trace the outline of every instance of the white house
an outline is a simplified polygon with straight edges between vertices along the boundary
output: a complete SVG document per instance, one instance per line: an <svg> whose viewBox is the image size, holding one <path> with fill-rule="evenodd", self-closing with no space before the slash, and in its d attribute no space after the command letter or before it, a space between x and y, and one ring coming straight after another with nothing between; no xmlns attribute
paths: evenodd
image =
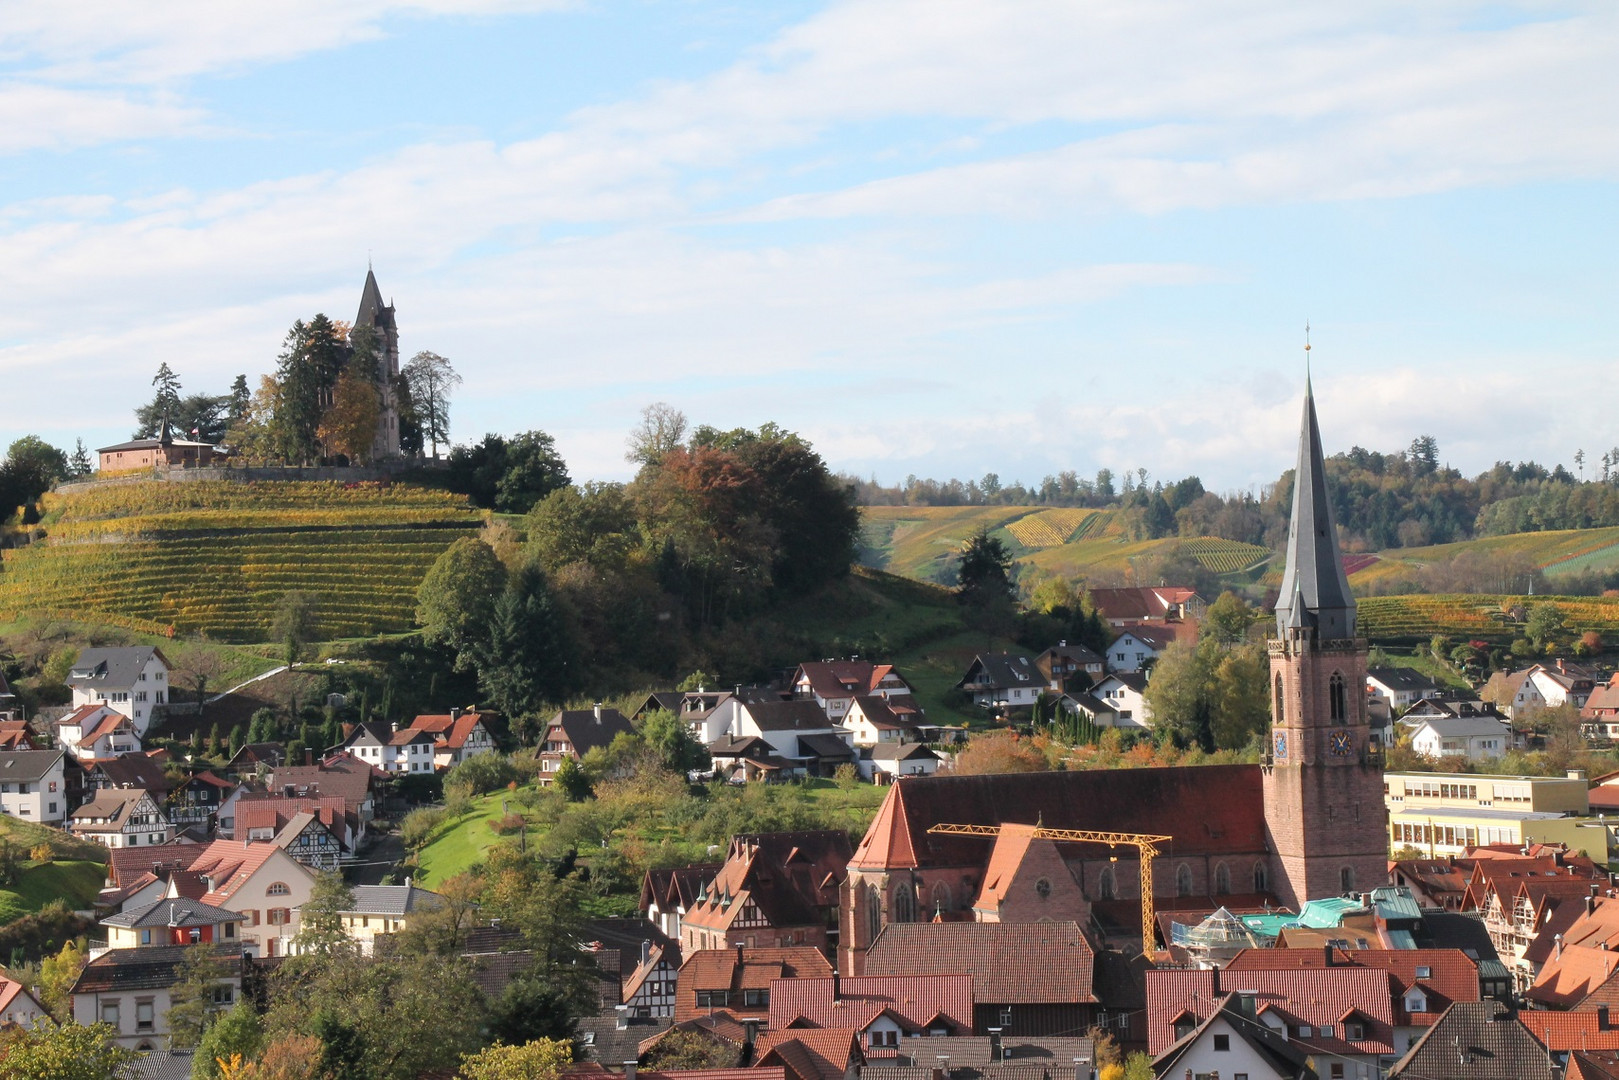
<svg viewBox="0 0 1619 1080"><path fill-rule="evenodd" d="M0 1023L7 1026L14 1025L24 1028L31 1028L35 1022L48 1016L48 1010L20 983L8 978L0 977Z"/></svg>
<svg viewBox="0 0 1619 1080"><path fill-rule="evenodd" d="M341 747L365 762L389 774L432 774L435 770L435 737L426 730L412 728L400 729L396 723L387 728L375 723L361 723L356 725L348 740Z"/></svg>
<svg viewBox="0 0 1619 1080"><path fill-rule="evenodd" d="M1504 676L1505 684L1512 694L1508 712L1513 720L1523 719L1542 709L1553 708L1569 703L1583 707L1597 685L1594 677L1588 672L1558 660L1552 665L1536 664L1526 669Z"/></svg>
<svg viewBox="0 0 1619 1080"><path fill-rule="evenodd" d="M1013 708L1034 706L1044 688L1042 674L1031 658L1005 653L978 654L956 686L967 693L975 705L991 708Z"/></svg>
<svg viewBox="0 0 1619 1080"><path fill-rule="evenodd" d="M316 875L275 843L217 839L200 853L189 869L204 876L208 891L201 898L204 903L242 913L244 920L240 933L244 945L258 949L261 956L286 955L298 931L298 909L310 898Z"/></svg>
<svg viewBox="0 0 1619 1080"><path fill-rule="evenodd" d="M79 760L113 758L126 753L139 753L143 750L141 736L134 720L109 705L98 704L81 706L55 723L58 745Z"/></svg>
<svg viewBox="0 0 1619 1080"><path fill-rule="evenodd" d="M71 812L69 828L72 833L111 848L150 846L166 843L172 837L172 826L150 793L140 789L104 789L97 792L92 800Z"/></svg>
<svg viewBox="0 0 1619 1080"><path fill-rule="evenodd" d="M67 683L73 693L72 703L76 708L87 705L106 705L131 718L138 734L144 736L151 722L153 706L167 703L169 696L171 667L160 650L152 646L83 649L70 670Z"/></svg>
<svg viewBox="0 0 1619 1080"><path fill-rule="evenodd" d="M65 820L67 809L64 779L65 754L62 750L0 751L0 812L12 817L59 826Z"/></svg>
<svg viewBox="0 0 1619 1080"><path fill-rule="evenodd" d="M863 779L884 785L902 776L932 775L937 771L940 761L937 754L927 746L916 742L903 743L883 742L864 749L857 764Z"/></svg>
<svg viewBox="0 0 1619 1080"><path fill-rule="evenodd" d="M1159 1077L1246 1077L1250 1080L1298 1080L1300 1076L1317 1075L1308 1065L1309 1052L1291 1043L1285 1030L1279 1032L1246 1014L1236 995L1229 995L1210 1017L1194 1026L1153 1060L1153 1074Z"/></svg>
<svg viewBox="0 0 1619 1080"><path fill-rule="evenodd" d="M426 732L434 738L433 764L436 769L447 769L474 756L495 751L495 744L478 711L453 708L448 714L417 715L409 726L410 730Z"/></svg>
<svg viewBox="0 0 1619 1080"><path fill-rule="evenodd" d="M832 722L841 722L858 695L874 695L885 698L912 695L912 688L891 666L859 660L806 662L799 666L790 681L794 698L814 700Z"/></svg>
<svg viewBox="0 0 1619 1080"><path fill-rule="evenodd" d="M853 745L860 747L871 747L881 743L902 743L927 741L920 722L922 714L909 697L884 698L876 695L863 695L855 698L844 716L842 726L849 732Z"/></svg>
<svg viewBox="0 0 1619 1080"><path fill-rule="evenodd" d="M113 1042L128 1049L151 1051L166 1048L169 1032L167 1014L172 1006L171 989L177 981L190 948L215 949L227 974L216 983L212 1004L219 1010L228 1010L241 992L241 973L245 962L238 945L183 945L143 948L113 949L98 956L85 966L71 991L73 1020L79 1024L108 1023L113 1029Z"/></svg>
<svg viewBox="0 0 1619 1080"><path fill-rule="evenodd" d="M1369 697L1381 699L1389 711L1395 714L1401 713L1418 702L1437 693L1440 688L1434 680L1413 669L1397 667L1371 667L1366 672L1366 689Z"/></svg>
<svg viewBox="0 0 1619 1080"><path fill-rule="evenodd" d="M1137 625L1125 630L1109 645L1106 658L1108 671L1118 673L1139 672L1158 658L1178 637L1177 628L1161 626L1148 627Z"/></svg>
<svg viewBox="0 0 1619 1080"><path fill-rule="evenodd" d="M746 703L732 697L724 705L737 704L726 712L730 720L729 729L716 741L758 738L768 745L772 754L789 763L803 768L813 775L821 775L836 758L850 762L855 761L851 732L832 722L815 702L809 699Z"/></svg>
<svg viewBox="0 0 1619 1080"><path fill-rule="evenodd" d="M1511 729L1497 718L1485 716L1430 717L1419 720L1412 729L1411 746L1418 753L1431 757L1464 757L1471 762L1501 756L1511 745Z"/></svg>
<svg viewBox="0 0 1619 1080"><path fill-rule="evenodd" d="M1126 729L1147 729L1151 727L1152 713L1144 695L1148 681L1146 676L1138 672L1113 673L1091 690L1091 696L1103 703L1114 714L1111 723L1097 716L1097 722Z"/></svg>

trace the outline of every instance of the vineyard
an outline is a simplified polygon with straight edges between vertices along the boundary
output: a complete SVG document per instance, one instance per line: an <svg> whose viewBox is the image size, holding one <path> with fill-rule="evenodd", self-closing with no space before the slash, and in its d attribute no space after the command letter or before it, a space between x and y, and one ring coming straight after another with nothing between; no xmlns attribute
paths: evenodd
<svg viewBox="0 0 1619 1080"><path fill-rule="evenodd" d="M1270 557L1271 553L1267 548L1231 540L1205 537L1182 542L1180 550L1214 573L1219 574L1236 573L1249 568Z"/></svg>
<svg viewBox="0 0 1619 1080"><path fill-rule="evenodd" d="M1004 527L1018 543L1031 550L1061 546L1090 534L1101 535L1111 515L1107 512L1080 508L1062 508L1039 511L1009 523Z"/></svg>
<svg viewBox="0 0 1619 1080"><path fill-rule="evenodd" d="M1361 598L1357 602L1360 633L1374 642L1419 642L1436 634L1458 639L1475 639L1504 643L1521 634L1521 628L1506 617L1505 610L1514 606L1553 603L1561 611L1567 630L1576 634L1592 630L1608 635L1619 631L1619 597L1534 597L1467 595L1405 595Z"/></svg>
<svg viewBox="0 0 1619 1080"><path fill-rule="evenodd" d="M35 615L93 619L145 632L168 634L200 633L225 642L265 641L276 604L288 591L305 591L317 596L322 637L352 637L407 630L412 624L416 588L438 555L456 539L481 525L481 516L442 493L413 488L327 484L150 484L109 487L52 499L44 525L45 540L4 552L0 568L0 620Z"/></svg>

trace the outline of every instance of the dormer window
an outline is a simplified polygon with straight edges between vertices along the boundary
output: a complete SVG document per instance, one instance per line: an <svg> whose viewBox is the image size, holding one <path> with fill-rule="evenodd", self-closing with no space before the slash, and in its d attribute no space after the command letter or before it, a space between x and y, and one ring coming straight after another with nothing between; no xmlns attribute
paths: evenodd
<svg viewBox="0 0 1619 1080"><path fill-rule="evenodd" d="M1406 1011L1414 1013L1427 1011L1427 1000L1425 994L1418 990L1412 990L1405 995L1404 1004Z"/></svg>

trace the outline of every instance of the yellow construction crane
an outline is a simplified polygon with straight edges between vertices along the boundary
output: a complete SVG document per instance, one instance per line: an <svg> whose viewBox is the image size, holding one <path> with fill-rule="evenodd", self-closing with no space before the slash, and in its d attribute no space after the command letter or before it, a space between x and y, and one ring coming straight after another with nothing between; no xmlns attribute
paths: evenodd
<svg viewBox="0 0 1619 1080"><path fill-rule="evenodd" d="M1143 952L1152 953L1155 930L1152 860L1160 853L1157 844L1171 841L1174 837L1166 835L1047 828L1039 825L1032 828L1031 838L1063 842L1091 843L1135 847L1139 854ZM933 834L996 837L1001 833L1001 826L940 823L926 830Z"/></svg>

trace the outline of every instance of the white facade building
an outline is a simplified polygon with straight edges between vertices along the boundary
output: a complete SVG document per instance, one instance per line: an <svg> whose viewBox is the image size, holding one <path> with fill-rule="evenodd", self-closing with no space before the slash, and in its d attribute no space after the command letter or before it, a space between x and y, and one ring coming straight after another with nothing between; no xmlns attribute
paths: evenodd
<svg viewBox="0 0 1619 1080"><path fill-rule="evenodd" d="M154 706L168 703L170 687L169 676L171 668L161 651L152 646L83 649L71 668L67 682L72 691L74 708L86 705L105 705L129 717L134 723L136 732L143 737L150 726Z"/></svg>

